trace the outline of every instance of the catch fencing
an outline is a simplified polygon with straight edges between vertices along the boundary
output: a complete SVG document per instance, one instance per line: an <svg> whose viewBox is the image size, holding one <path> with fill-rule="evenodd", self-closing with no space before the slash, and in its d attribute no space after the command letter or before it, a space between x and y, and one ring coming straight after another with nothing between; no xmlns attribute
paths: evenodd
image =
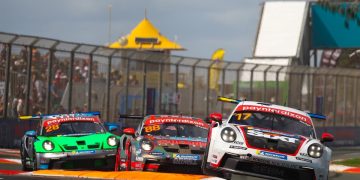
<svg viewBox="0 0 360 180"><path fill-rule="evenodd" d="M327 68L315 68L299 66L282 66L223 61L170 55L169 53L159 53L140 51L113 49L101 46L68 42L52 39L6 33L0 33L0 116L5 119L14 118L20 115L76 112L85 111L100 111L104 120L108 122L117 122L119 113L139 115L150 114L179 114L195 116L203 118L213 111L221 112L226 117L232 110L234 105L216 101L218 96L222 96L281 104L300 109L323 114L329 117L326 122L316 122L317 126L324 127L359 127L359 103L360 98L358 94L360 72L353 69Z"/></svg>

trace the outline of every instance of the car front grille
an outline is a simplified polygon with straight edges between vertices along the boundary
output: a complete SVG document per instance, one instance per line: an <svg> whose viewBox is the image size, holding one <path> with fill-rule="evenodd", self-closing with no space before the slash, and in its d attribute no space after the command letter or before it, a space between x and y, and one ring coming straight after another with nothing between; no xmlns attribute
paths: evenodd
<svg viewBox="0 0 360 180"><path fill-rule="evenodd" d="M163 147L165 151L172 153L179 153L179 149L175 148Z"/></svg>
<svg viewBox="0 0 360 180"><path fill-rule="evenodd" d="M77 146L70 146L64 145L64 148L67 150L77 150L78 149Z"/></svg>
<svg viewBox="0 0 360 180"><path fill-rule="evenodd" d="M95 149L99 148L99 145L97 144L93 145L88 145L88 148L91 149Z"/></svg>
<svg viewBox="0 0 360 180"><path fill-rule="evenodd" d="M271 165L266 163L260 162L256 162L245 160L243 160L238 157L227 154L225 154L221 162L220 167L223 167L229 169L245 172L264 175L267 176L275 177L283 179L312 179L315 177L314 170L310 169L296 169L274 165ZM266 161L268 160L263 160Z"/></svg>
<svg viewBox="0 0 360 180"><path fill-rule="evenodd" d="M204 154L204 150L191 150L191 154Z"/></svg>

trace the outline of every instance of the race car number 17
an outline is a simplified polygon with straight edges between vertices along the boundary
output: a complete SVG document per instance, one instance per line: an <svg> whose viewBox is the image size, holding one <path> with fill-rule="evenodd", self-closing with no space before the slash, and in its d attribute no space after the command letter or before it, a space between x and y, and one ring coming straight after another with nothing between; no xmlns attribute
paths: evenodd
<svg viewBox="0 0 360 180"><path fill-rule="evenodd" d="M160 125L154 125L152 126L148 126L144 127L145 131L145 132L149 132L156 131L160 130Z"/></svg>
<svg viewBox="0 0 360 180"><path fill-rule="evenodd" d="M234 115L236 116L238 121L241 120L246 120L250 118L252 114L250 113L235 113Z"/></svg>

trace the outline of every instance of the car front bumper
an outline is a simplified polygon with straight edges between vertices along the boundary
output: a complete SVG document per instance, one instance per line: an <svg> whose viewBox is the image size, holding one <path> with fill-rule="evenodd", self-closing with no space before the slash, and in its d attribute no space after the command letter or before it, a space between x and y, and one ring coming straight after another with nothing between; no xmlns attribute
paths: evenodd
<svg viewBox="0 0 360 180"><path fill-rule="evenodd" d="M161 171L163 169L167 171L169 170L173 170L175 171L184 167L190 167L192 168L196 166L200 167L202 160L203 156L201 155L193 155L196 159L176 158L164 154L162 155L141 154L143 155L135 157L135 161L132 165L132 170L139 170L156 171L160 170Z"/></svg>
<svg viewBox="0 0 360 180"><path fill-rule="evenodd" d="M40 169L48 169L52 167L55 163L60 162L67 162L81 160L88 160L103 159L107 159L115 157L117 150L118 149L109 149L107 150L91 150L75 151L69 152L49 153L36 153L37 164L37 168Z"/></svg>
<svg viewBox="0 0 360 180"><path fill-rule="evenodd" d="M209 166L215 170L230 173L247 175L269 179L324 179L326 176L320 175L316 171L317 168L306 165L302 166L295 163L288 162L284 163L285 162L278 161L271 159L267 159L256 156L249 157L245 155L241 155L233 154L226 153L221 160L218 167Z"/></svg>

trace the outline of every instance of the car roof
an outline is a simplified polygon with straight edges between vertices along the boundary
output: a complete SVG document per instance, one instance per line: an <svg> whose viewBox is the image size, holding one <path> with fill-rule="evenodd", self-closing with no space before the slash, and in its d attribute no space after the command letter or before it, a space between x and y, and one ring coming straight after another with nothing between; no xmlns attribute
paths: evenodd
<svg viewBox="0 0 360 180"><path fill-rule="evenodd" d="M311 118L306 112L297 109L279 105L254 101L243 101L236 106L235 111L248 111L267 112L274 112L274 113L290 117L295 119L306 123L310 125L313 125Z"/></svg>

